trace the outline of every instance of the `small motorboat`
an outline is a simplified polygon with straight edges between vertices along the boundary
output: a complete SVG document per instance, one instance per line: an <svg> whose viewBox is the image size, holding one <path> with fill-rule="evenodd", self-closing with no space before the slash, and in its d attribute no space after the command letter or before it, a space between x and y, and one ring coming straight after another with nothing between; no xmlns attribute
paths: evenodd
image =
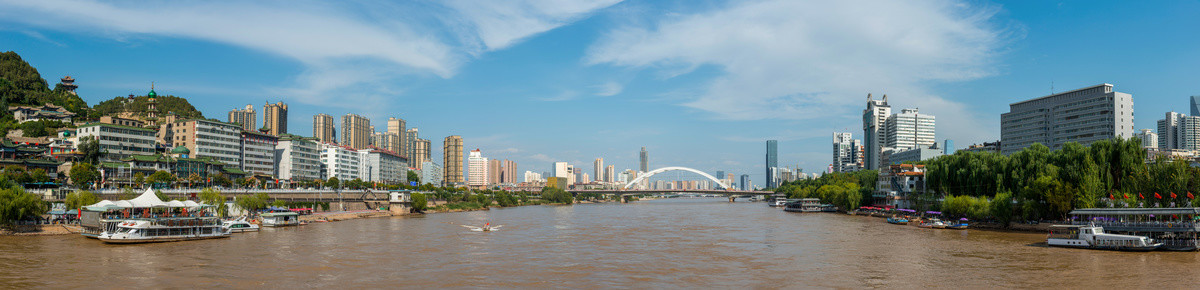
<svg viewBox="0 0 1200 290"><path fill-rule="evenodd" d="M471 231L478 232L483 232L498 231L499 228L503 226L504 225L490 226L490 223L488 223L481 227L479 227L466 225L462 225L462 226L467 228Z"/></svg>
<svg viewBox="0 0 1200 290"><path fill-rule="evenodd" d="M889 217L888 219L887 217L887 222L891 224L896 224L905 225L909 223L909 220L901 217Z"/></svg>
<svg viewBox="0 0 1200 290"><path fill-rule="evenodd" d="M967 223L968 219L964 218L961 218L958 223L950 222L946 225L947 230L948 229L955 229L964 230L968 228L969 224Z"/></svg>
<svg viewBox="0 0 1200 290"><path fill-rule="evenodd" d="M247 221L247 217L244 216L237 219L224 221L222 227L233 233L259 231L260 227Z"/></svg>

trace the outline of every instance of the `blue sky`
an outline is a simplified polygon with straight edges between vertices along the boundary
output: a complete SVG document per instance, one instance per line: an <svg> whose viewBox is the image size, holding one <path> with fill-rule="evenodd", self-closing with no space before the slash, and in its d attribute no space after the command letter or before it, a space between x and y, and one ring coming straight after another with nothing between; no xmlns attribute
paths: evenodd
<svg viewBox="0 0 1200 290"><path fill-rule="evenodd" d="M1010 103L1061 91L1109 82L1135 98L1137 127L1150 128L1167 111L1187 112L1187 95L1200 95L1199 2L1043 1L990 2L976 1L558 1L342 1L335 4L305 1L16 1L0 0L0 50L17 51L52 82L65 75L76 77L80 95L91 104L129 93L144 94L153 80L159 93L186 97L208 117L224 119L228 109L283 100L291 106L289 129L294 133L311 136L311 115L360 113L379 125L392 116L404 118L438 149L445 135L463 135L467 149L481 148L487 157L516 160L520 170L547 171L552 161L567 161L590 171L592 159L601 157L619 169L636 168L639 147L649 147L652 167L675 166L751 175L756 185L762 183L766 139L779 139L780 164L819 172L829 163L831 132L848 131L861 138L861 112L867 93L887 94L894 109L915 107L938 118L938 139L953 139L958 146L999 139L999 116Z"/></svg>

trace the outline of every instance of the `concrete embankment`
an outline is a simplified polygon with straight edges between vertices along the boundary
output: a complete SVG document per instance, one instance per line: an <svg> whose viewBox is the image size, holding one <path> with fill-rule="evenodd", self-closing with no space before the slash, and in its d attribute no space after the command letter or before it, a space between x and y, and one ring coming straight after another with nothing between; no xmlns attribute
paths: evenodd
<svg viewBox="0 0 1200 290"><path fill-rule="evenodd" d="M25 236L48 235L55 235L78 234L81 230L77 225L72 225L52 224L54 225L23 225L11 226L0 228L0 236Z"/></svg>

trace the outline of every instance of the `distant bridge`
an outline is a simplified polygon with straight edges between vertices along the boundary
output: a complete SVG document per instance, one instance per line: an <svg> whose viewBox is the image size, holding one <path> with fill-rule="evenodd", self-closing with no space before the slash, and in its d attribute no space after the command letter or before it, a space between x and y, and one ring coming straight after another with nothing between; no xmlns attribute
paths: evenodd
<svg viewBox="0 0 1200 290"><path fill-rule="evenodd" d="M628 189L636 185L643 180L646 180L650 177L659 173L670 171L689 171L700 175L716 183L721 188L730 189L730 186L719 179L712 176L702 171L685 167L671 166L657 169L641 174L636 178L625 185L623 188Z"/></svg>

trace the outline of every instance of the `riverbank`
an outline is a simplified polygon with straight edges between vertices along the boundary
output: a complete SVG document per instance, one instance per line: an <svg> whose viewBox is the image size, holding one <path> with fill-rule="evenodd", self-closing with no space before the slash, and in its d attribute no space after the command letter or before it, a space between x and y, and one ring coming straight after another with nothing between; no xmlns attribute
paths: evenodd
<svg viewBox="0 0 1200 290"><path fill-rule="evenodd" d="M350 211L328 212L319 212L308 215L303 215L299 217L300 221L308 223L319 222L330 222L361 218L388 217L393 215L390 211L371 210L362 210L360 211Z"/></svg>
<svg viewBox="0 0 1200 290"><path fill-rule="evenodd" d="M78 226L74 225L52 224L54 225L31 225L9 226L0 228L0 236L32 236L57 235L78 234L81 230Z"/></svg>
<svg viewBox="0 0 1200 290"><path fill-rule="evenodd" d="M969 223L971 229L977 229L1001 232L1042 233L1046 233L1051 225L1056 223L1040 223L1036 224L1016 223L1011 223L1006 227L1002 224L989 222L973 221ZM886 219L889 215L870 215L854 214L857 216L868 217L882 219ZM839 211L835 214L845 214L847 213Z"/></svg>

